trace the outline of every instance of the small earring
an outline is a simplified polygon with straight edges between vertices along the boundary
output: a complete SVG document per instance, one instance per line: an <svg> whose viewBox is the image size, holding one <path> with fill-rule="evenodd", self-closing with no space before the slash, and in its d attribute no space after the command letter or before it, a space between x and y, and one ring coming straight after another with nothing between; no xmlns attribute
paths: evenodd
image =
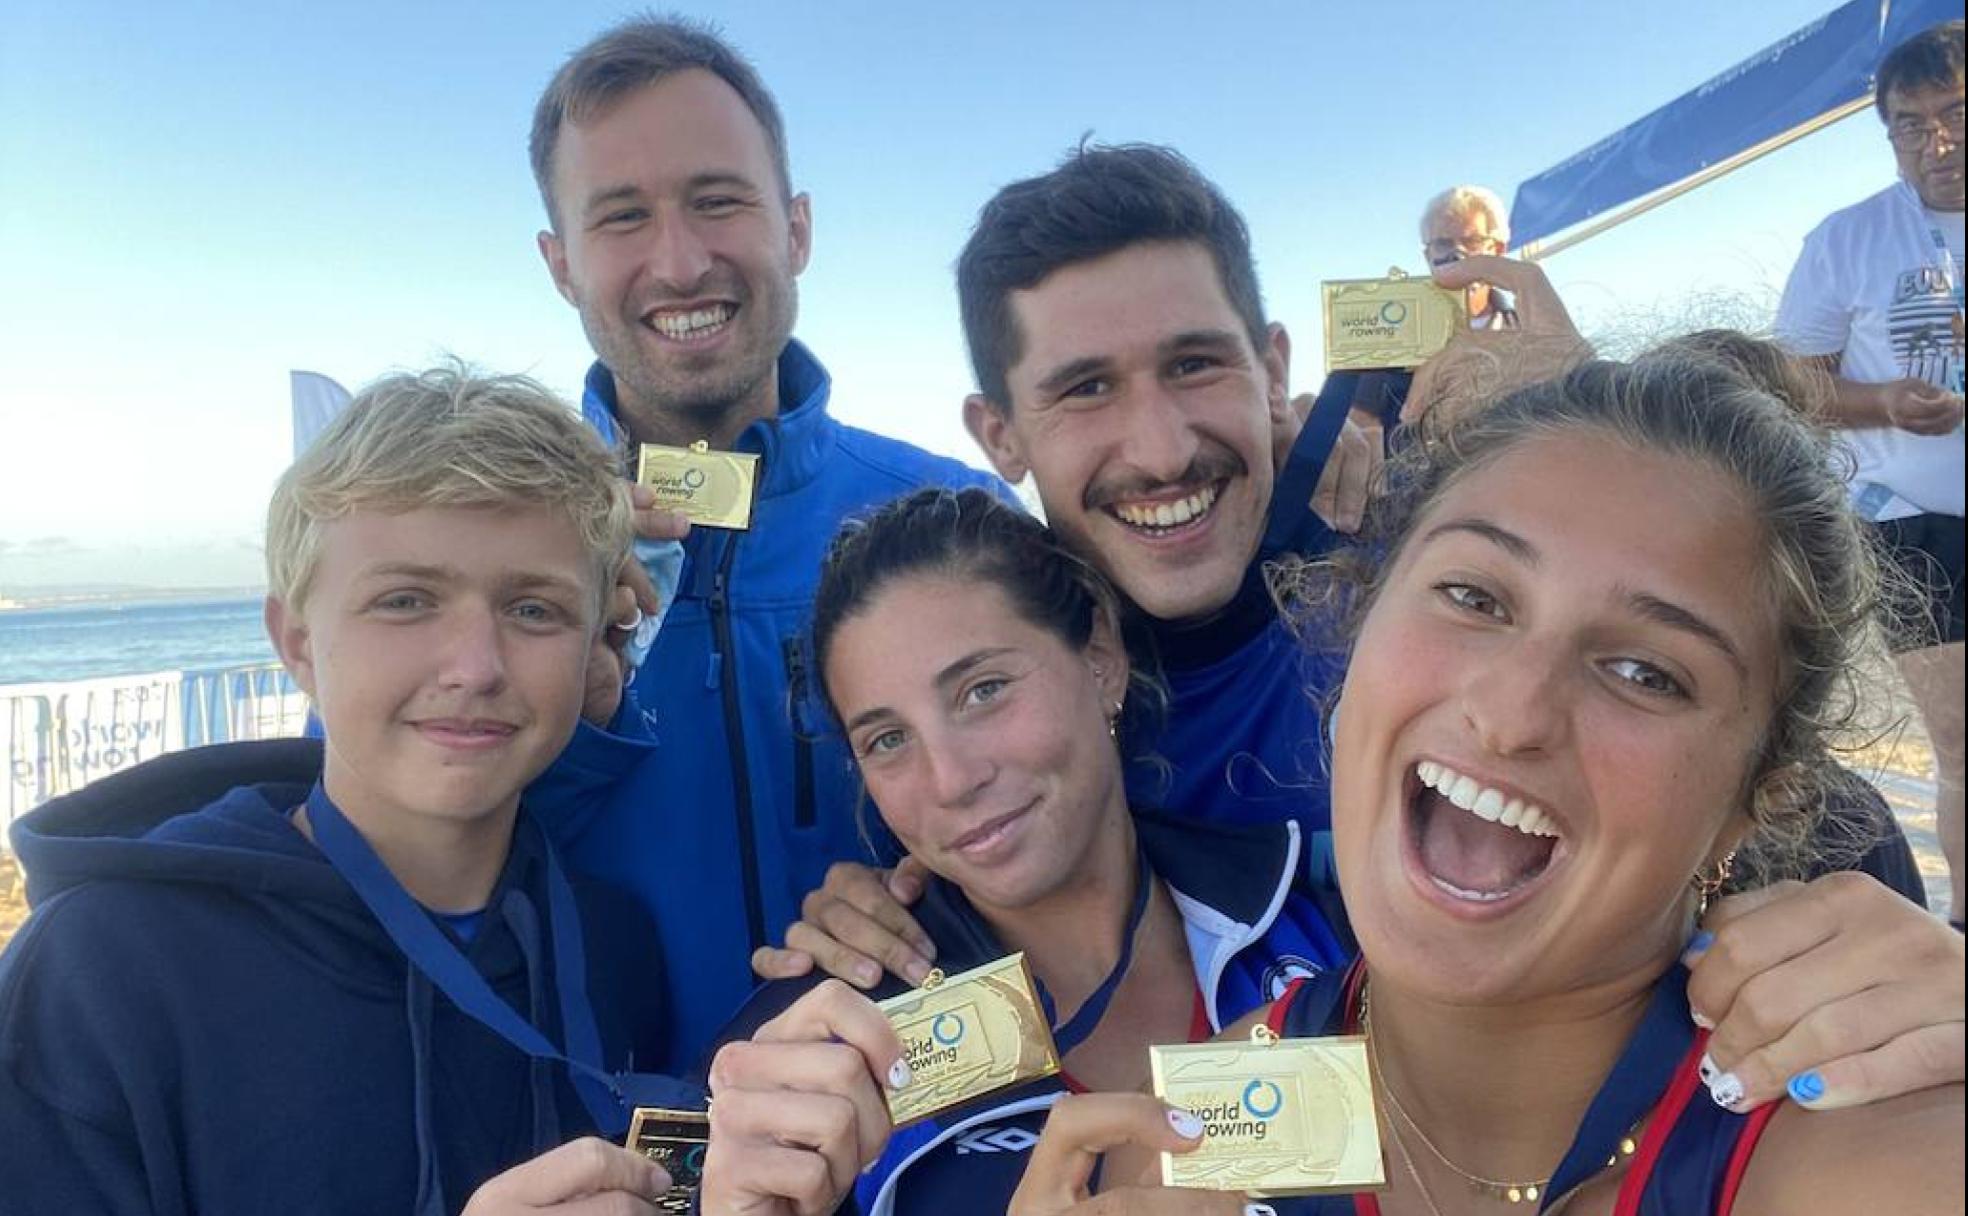
<svg viewBox="0 0 1968 1216"><path fill-rule="evenodd" d="M1712 871L1698 870L1690 882L1698 894L1697 923L1704 918L1710 905L1722 892L1730 878L1736 854L1733 850L1718 861Z"/></svg>
<svg viewBox="0 0 1968 1216"><path fill-rule="evenodd" d="M1124 711L1123 701L1117 700L1113 703L1112 711L1108 717L1108 728L1111 739L1118 740L1118 723Z"/></svg>

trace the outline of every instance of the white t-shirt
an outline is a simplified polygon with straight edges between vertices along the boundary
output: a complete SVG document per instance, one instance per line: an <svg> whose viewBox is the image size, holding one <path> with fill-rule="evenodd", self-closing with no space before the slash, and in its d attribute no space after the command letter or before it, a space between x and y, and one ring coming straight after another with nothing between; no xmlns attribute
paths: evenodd
<svg viewBox="0 0 1968 1216"><path fill-rule="evenodd" d="M1776 321L1778 338L1793 352L1807 356L1838 355L1840 376L1864 384L1916 377L1958 391L1965 357L1954 327L1959 308L1956 284L1963 282L1964 213L1929 212L1903 181L1827 218L1808 236L1785 290ZM1898 518L1922 512L1964 515L1963 428L1942 436L1924 436L1890 427L1843 431L1858 461L1852 487L1863 512L1873 519ZM1948 252L1936 244L1937 231Z"/></svg>

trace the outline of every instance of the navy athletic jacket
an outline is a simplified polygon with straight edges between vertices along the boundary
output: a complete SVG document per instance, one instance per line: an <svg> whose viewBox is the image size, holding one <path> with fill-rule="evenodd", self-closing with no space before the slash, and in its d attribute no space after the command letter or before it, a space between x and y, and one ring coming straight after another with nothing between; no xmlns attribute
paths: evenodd
<svg viewBox="0 0 1968 1216"><path fill-rule="evenodd" d="M572 870L595 875L636 896L656 921L672 972L670 1065L691 1061L754 987L748 958L755 947L780 941L806 893L820 886L829 863L844 860L875 861L858 818L859 787L839 733L824 728L802 644L824 552L843 521L923 486L983 487L1011 497L1002 481L957 462L838 422L828 414L830 379L805 346L793 340L779 358L779 415L748 426L734 447L762 456L758 496L749 532L695 528L687 540L678 594L632 684L623 712L643 714L653 743L582 725L563 756L528 796ZM613 441L613 376L598 363L589 375L583 413ZM871 810L867 822L879 839L886 836Z"/></svg>

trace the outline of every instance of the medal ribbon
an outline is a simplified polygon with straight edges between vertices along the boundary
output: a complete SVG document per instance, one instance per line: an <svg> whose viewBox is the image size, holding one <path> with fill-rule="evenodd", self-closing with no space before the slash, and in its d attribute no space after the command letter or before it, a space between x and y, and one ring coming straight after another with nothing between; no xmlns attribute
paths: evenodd
<svg viewBox="0 0 1968 1216"><path fill-rule="evenodd" d="M544 834L538 836L549 903L548 924L553 952L552 969L567 1050L564 1054L499 995L406 890L316 782L305 803L315 843L413 965L459 1009L529 1057L566 1064L573 1085L599 1130L618 1137L627 1129L626 1102L640 1090L672 1097L677 1087L666 1078L625 1074L612 1076L601 1067L600 1036L587 998L585 958L577 906L568 880Z"/></svg>
<svg viewBox="0 0 1968 1216"><path fill-rule="evenodd" d="M1053 999L1042 982L1033 977L1047 1022L1053 1025L1053 1036L1058 1054L1061 1058L1089 1037L1103 1017L1130 965L1137 932L1144 918L1152 883L1152 877L1146 854L1137 846L1138 860L1135 896L1124 933L1120 955L1110 972L1063 1026L1057 1024L1058 1015Z"/></svg>

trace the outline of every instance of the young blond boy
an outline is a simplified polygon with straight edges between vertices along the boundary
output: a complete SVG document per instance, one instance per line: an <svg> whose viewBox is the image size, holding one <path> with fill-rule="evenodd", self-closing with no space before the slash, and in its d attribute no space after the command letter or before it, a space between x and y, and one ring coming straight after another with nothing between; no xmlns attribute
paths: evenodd
<svg viewBox="0 0 1968 1216"><path fill-rule="evenodd" d="M278 483L268 515L266 624L279 657L323 720L326 743L240 744L172 756L45 805L14 830L36 910L0 961L0 1194L9 1213L500 1212L607 1201L640 1211L668 1182L649 1161L585 1135L619 1131L625 1087L602 1079L654 1054L662 1029L654 929L607 890L570 884L519 797L571 737L632 533L627 491L611 455L574 414L533 382L451 368L391 377L368 388Z"/></svg>

